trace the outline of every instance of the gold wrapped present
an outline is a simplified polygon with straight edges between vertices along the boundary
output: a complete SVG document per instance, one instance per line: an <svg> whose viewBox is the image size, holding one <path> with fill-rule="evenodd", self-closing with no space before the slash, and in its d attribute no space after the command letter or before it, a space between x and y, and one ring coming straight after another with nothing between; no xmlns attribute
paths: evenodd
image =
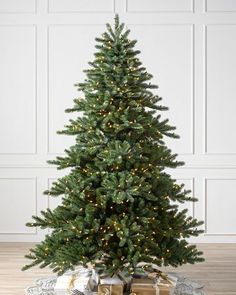
<svg viewBox="0 0 236 295"><path fill-rule="evenodd" d="M114 277L109 277L101 278L98 287L98 295L123 295L123 286L124 288L123 282L117 277L119 276L112 276Z"/></svg>
<svg viewBox="0 0 236 295"><path fill-rule="evenodd" d="M162 277L154 278L147 277L145 278L136 278L132 279L131 286L131 294L134 295L171 295L172 293L173 288L176 284L176 280L173 279L168 276L168 279L163 279Z"/></svg>

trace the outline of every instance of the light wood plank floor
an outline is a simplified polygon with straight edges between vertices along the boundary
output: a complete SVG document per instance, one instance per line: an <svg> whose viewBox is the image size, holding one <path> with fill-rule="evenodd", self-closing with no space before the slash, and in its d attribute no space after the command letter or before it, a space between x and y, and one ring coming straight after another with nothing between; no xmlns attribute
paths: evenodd
<svg viewBox="0 0 236 295"><path fill-rule="evenodd" d="M204 251L206 262L193 265L186 265L173 270L177 272L181 273L191 278L199 281L205 285L205 291L207 295L236 295L236 244L199 244L198 248ZM44 276L50 276L51 274L50 270L46 269L40 269L36 268L23 272L20 269L26 262L24 255L33 244L27 243L0 243L0 295L23 295L25 286L34 284L35 279ZM168 268L167 270L172 270L174 269Z"/></svg>

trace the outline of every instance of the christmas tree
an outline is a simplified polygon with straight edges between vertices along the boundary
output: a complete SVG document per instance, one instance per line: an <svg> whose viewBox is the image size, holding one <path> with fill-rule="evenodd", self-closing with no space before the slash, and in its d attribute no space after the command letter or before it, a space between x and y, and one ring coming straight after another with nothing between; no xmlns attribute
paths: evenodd
<svg viewBox="0 0 236 295"><path fill-rule="evenodd" d="M178 138L174 131L176 127L170 126L167 119L161 119L160 112L169 109L160 104L161 98L152 92L157 86L150 83L151 76L137 57L140 51L133 49L137 41L128 39L130 31L124 29L124 25L116 15L114 29L107 23L107 30L100 38L96 38L97 43L94 61L89 63L90 68L85 70L86 76L84 83L75 84L84 96L74 100L74 107L66 110L68 112L78 112L78 119L72 120L58 133L75 136L75 144L65 151L65 155L48 162L57 165L58 169L70 168L69 174L57 180L45 194L53 198L63 194L61 205L53 210L47 209L41 212L41 216L33 216L33 222L27 224L27 226L51 229L51 233L47 235L43 241L35 246L26 257L32 260L30 264L23 267L23 271L35 265L42 267L50 266L54 272L61 274L77 265L87 266L92 264L110 274L122 271L133 273L140 270L140 262L162 266L170 265L175 267L182 264L199 262L204 260L195 245L190 245L186 239L203 232L197 227L203 223L187 215L187 209L179 210L178 203L197 200L189 195L190 191L184 189L184 184L180 185L166 172L164 168L175 168L185 163L176 160L177 155L172 153L164 141L165 137ZM79 112L83 113L82 118Z"/></svg>

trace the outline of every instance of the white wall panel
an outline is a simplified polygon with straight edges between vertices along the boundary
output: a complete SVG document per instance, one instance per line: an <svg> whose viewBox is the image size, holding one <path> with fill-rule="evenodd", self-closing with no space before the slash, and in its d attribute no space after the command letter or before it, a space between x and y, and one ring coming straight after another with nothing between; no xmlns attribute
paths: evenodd
<svg viewBox="0 0 236 295"><path fill-rule="evenodd" d="M206 112L206 146L206 150L208 153L221 154L236 154L236 142L235 137L229 134L230 130L236 126L236 118L235 114L236 106L236 98L235 100L236 86L235 80L236 74L236 25L208 25L206 33Z"/></svg>
<svg viewBox="0 0 236 295"><path fill-rule="evenodd" d="M81 12L96 12L94 13L103 12L113 12L114 10L114 0L98 0L100 1L94 0L80 0L82 1L74 0L48 0L49 4L49 11L52 12L68 13Z"/></svg>
<svg viewBox="0 0 236 295"><path fill-rule="evenodd" d="M205 218L206 233L208 234L223 235L232 234L236 236L236 216L235 212L236 200L236 194L235 190L236 184L236 178L234 179L206 179L205 202L206 209L205 213L206 219Z"/></svg>
<svg viewBox="0 0 236 295"><path fill-rule="evenodd" d="M36 182L36 179L32 179L20 178L17 179L13 178L0 178L1 203L0 212L0 234L34 234L37 230L34 228L25 227L25 223L28 222L33 214L35 215L37 210Z"/></svg>
<svg viewBox="0 0 236 295"><path fill-rule="evenodd" d="M185 161L186 166L178 169L168 169L168 173L191 189L199 202L193 204L189 202L179 207L189 209L189 214L206 221L206 232L199 237L191 239L192 242L236 242L235 198L234 193L236 178L236 139L233 132L236 125L235 112L236 42L236 1L231 0L66 0L0 0L0 158L0 182L1 196L0 219L0 241L40 241L46 232L25 227L24 223L31 220L30 216L48 208L54 209L61 202L61 198L49 198L41 193L56 179L67 173L66 171L57 171L54 166L47 166L46 160L62 154L64 149L74 143L74 138L55 134L57 130L61 130L73 115L64 113L65 109L73 105L72 99L80 96L73 84L82 81L84 77L83 70L93 58L95 37L105 30L104 23L113 21L113 12L117 12L131 30L131 37L138 40L137 46L142 52L140 56L142 63L154 77L153 82L160 86L156 93L163 97L163 105L170 106L170 111L162 113L164 118L170 118L170 124L175 126L182 139L166 141L173 151L181 155L177 158Z"/></svg>
<svg viewBox="0 0 236 295"><path fill-rule="evenodd" d="M129 12L142 12L140 13L147 12L188 12L193 10L193 1L191 0L177 0L179 1L173 0L144 0L146 1L138 0L126 0L126 5L128 13Z"/></svg>
<svg viewBox="0 0 236 295"><path fill-rule="evenodd" d="M49 153L60 153L68 146L74 143L75 139L67 136L57 135L55 131L63 129L64 125L68 123L69 118L73 117L73 114L65 114L64 110L69 107L73 106L73 98L79 97L79 93L73 85L78 82L82 82L84 78L83 69L88 68L88 62L93 59L93 54L95 50L94 45L94 38L101 30L101 28L94 26L63 26L53 26L49 28L49 91L48 95L49 107Z"/></svg>
<svg viewBox="0 0 236 295"><path fill-rule="evenodd" d="M218 12L216 11L223 12L227 12L236 11L236 1L234 0L206 0L206 10L210 12Z"/></svg>
<svg viewBox="0 0 236 295"><path fill-rule="evenodd" d="M140 57L148 72L154 75L153 83L159 85L157 94L164 98L162 104L167 106L171 109L166 113L162 111L162 118L169 118L172 125L177 126L176 133L180 135L182 139L174 140L167 140L168 144L176 152L184 154L190 154L193 150L193 29L191 25L154 25L150 26L138 25L131 25L132 34L138 41L137 46L141 51Z"/></svg>
<svg viewBox="0 0 236 295"><path fill-rule="evenodd" d="M1 140L0 149L0 153L9 154L22 154L35 153L36 147L36 113L35 109L36 103L36 46L36 31L34 26L0 26L0 40L1 44L0 49L0 79L1 83L0 92L0 136Z"/></svg>
<svg viewBox="0 0 236 295"><path fill-rule="evenodd" d="M34 13L36 9L36 0L17 0L19 1L13 0L0 0L0 13Z"/></svg>

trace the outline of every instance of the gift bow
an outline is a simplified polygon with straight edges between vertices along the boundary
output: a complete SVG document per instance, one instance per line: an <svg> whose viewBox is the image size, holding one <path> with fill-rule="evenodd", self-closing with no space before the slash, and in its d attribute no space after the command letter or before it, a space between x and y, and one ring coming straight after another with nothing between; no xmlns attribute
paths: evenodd
<svg viewBox="0 0 236 295"><path fill-rule="evenodd" d="M124 285L124 281L122 279L118 274L114 276L110 277L106 274L102 274L101 276L100 274L100 279L101 291L97 294L102 295L111 295L113 290L112 291L113 286L118 285ZM106 285L107 286L102 286L102 285Z"/></svg>
<svg viewBox="0 0 236 295"><path fill-rule="evenodd" d="M136 266L142 267L146 267L146 269L148 273L148 277L156 279L159 285L168 285L175 286L176 284L176 282L169 277L168 274L161 271L157 269L158 267L157 265L150 263L141 262ZM160 279L162 279L168 282L168 284L163 284L161 281L160 283Z"/></svg>
<svg viewBox="0 0 236 295"><path fill-rule="evenodd" d="M91 273L91 269L90 268L86 268L80 267L75 270L67 273L70 275L70 279L68 285L68 291L71 291L75 286L75 282L80 276L84 277L88 277Z"/></svg>
<svg viewBox="0 0 236 295"><path fill-rule="evenodd" d="M106 287L105 286L102 290L102 294L101 292L102 295L107 295L111 294L112 289L111 291L112 287L112 285L110 285L110 290Z"/></svg>
<svg viewBox="0 0 236 295"><path fill-rule="evenodd" d="M157 279L157 282L160 286L161 284L164 285L168 285L169 283L169 285L173 286L174 284L170 277L169 278L168 274L156 269L152 269L152 273L151 271L148 275L149 278L152 278ZM163 284L164 283L160 282L160 279L164 279L163 280L168 282L168 284Z"/></svg>

